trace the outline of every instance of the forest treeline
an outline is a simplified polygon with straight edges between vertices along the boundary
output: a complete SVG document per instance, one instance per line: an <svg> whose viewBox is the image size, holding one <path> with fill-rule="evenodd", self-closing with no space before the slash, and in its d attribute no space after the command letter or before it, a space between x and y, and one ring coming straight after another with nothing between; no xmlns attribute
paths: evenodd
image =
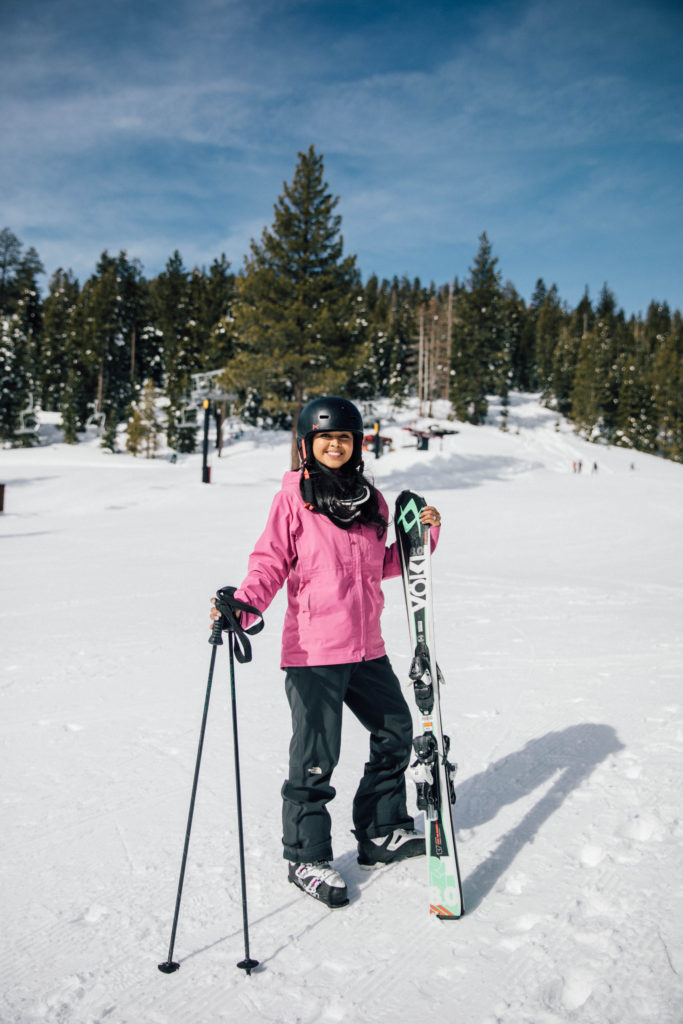
<svg viewBox="0 0 683 1024"><path fill-rule="evenodd" d="M140 263L125 252L103 253L91 277L81 285L70 270L57 269L42 296L38 280L44 272L38 253L5 228L0 233L0 440L6 444L32 443L36 409L60 412L65 441L74 443L89 422L100 426L103 445L115 450L120 424L126 424L129 450L154 453L157 431L165 431L170 448L193 451L198 431L191 402L193 374L215 372L215 384L232 395L241 418L273 427L291 427L303 402L322 393L340 393L365 403L386 396L398 401L417 394L427 412L436 399L448 399L455 419L483 424L491 395L501 397L504 411L511 390L539 391L545 404L568 417L582 436L683 461L683 333L681 312L654 300L644 316L626 316L606 284L594 300L587 293L573 310L562 299L556 286L539 279L528 303L501 274L487 234L483 234L466 276L440 286L403 278L362 280L354 255L344 255L338 203L324 180L323 158L312 148L299 155L294 175L275 203L273 222L252 245L238 273L223 254L208 267L188 269L176 250L158 276L147 278Z"/></svg>

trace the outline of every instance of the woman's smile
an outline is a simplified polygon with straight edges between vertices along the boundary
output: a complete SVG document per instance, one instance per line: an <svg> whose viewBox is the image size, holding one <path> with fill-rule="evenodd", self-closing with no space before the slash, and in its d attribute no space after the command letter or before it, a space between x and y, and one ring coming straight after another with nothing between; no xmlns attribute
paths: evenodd
<svg viewBox="0 0 683 1024"><path fill-rule="evenodd" d="M353 435L346 431L327 431L314 434L312 443L313 455L315 459L327 468L338 468L347 463L353 452Z"/></svg>

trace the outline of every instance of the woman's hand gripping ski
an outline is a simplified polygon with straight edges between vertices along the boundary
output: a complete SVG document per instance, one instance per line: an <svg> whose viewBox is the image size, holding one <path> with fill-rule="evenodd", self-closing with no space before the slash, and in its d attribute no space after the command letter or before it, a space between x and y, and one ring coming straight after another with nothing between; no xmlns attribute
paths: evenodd
<svg viewBox="0 0 683 1024"><path fill-rule="evenodd" d="M420 512L420 518L422 523L428 525L437 527L441 527L441 515L435 507L427 504Z"/></svg>

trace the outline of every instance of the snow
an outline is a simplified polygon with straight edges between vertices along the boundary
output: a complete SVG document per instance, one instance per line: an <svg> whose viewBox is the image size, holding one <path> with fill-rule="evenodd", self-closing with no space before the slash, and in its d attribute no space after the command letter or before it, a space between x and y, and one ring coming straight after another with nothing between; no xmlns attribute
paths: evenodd
<svg viewBox="0 0 683 1024"><path fill-rule="evenodd" d="M531 395L515 395L508 429L466 426L417 452L403 428L417 413L409 408L392 422L383 410L381 431L395 439L396 451L368 464L390 503L406 485L422 491L442 511L444 527L434 562L438 659L446 677L443 717L458 764L456 819L467 914L457 923L430 919L420 860L365 874L356 864L349 805L367 754L367 735L348 717L333 810L336 866L347 878L352 905L332 913L288 886L280 842L280 788L286 773L289 725L278 657L283 598L272 604L250 665L236 667L251 953L262 965L248 977L234 966L244 955L237 841L227 647L219 649L175 952L182 969L169 977L156 970L167 954L208 670L208 599L220 585L238 583L289 458L289 438L250 430L212 459L212 485L201 484L201 455L149 461L101 452L96 441L0 452L6 509L2 517L0 732L3 752L0 967L0 1020L5 1024L228 1024L315 1024L415 1021L425 1016L465 1024L680 1024L683 1004L682 754L683 748L682 566L683 467L641 454L586 444ZM385 637L399 677L406 679L410 655L400 582L386 583Z"/></svg>

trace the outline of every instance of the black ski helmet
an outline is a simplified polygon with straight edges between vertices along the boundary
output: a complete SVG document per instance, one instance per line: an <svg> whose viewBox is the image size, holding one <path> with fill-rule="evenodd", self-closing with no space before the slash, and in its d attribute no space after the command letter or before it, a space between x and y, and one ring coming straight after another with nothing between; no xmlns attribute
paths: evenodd
<svg viewBox="0 0 683 1024"><path fill-rule="evenodd" d="M363 421L360 411L350 400L336 396L327 396L312 400L301 411L297 425L297 445L302 464L312 457L310 446L312 436L318 431L349 431L354 436L353 463L355 467L360 466L362 458Z"/></svg>

